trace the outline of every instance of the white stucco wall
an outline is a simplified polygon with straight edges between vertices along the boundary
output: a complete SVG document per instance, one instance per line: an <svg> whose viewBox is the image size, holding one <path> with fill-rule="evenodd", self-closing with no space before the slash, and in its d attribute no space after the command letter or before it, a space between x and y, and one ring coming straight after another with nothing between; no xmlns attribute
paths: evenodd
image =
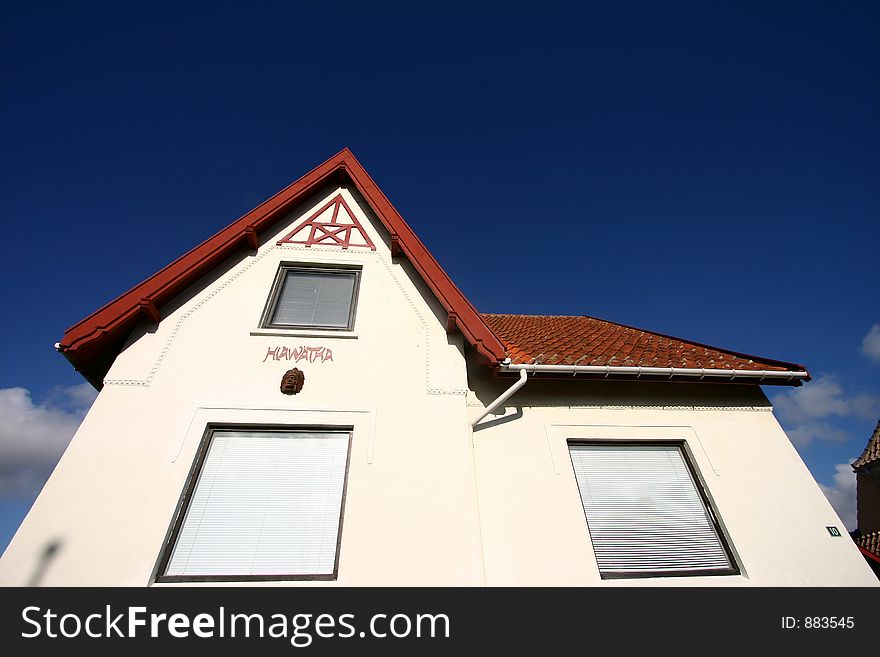
<svg viewBox="0 0 880 657"><path fill-rule="evenodd" d="M392 261L385 232L348 191L342 190L377 249L275 245L295 224L338 192L333 188L298 210L263 239L257 255L243 253L171 307L162 307L162 322L138 332L111 368L105 386L0 562L0 584L17 585L29 581L47 544L59 545L41 580L46 585L147 585L150 581L200 440L208 423L354 426L340 559L338 585L473 584L481 580L476 510L465 400L467 381L461 337L445 334L446 314L405 260ZM363 267L353 332L273 330L259 329L261 315L281 263L343 264ZM332 350L333 360L276 361L265 354L275 347L324 347ZM305 389L294 397L279 392L282 373L295 366L305 371Z"/></svg>
<svg viewBox="0 0 880 657"><path fill-rule="evenodd" d="M505 418L490 416L472 436L468 421L512 382L491 377L487 369L470 361L460 335L445 334L445 313L406 260L392 260L387 235L363 203L348 191L342 191L378 249L276 245L277 240L340 190L329 188L280 222L255 254L242 252L162 310L162 323L137 330L107 375L105 386L0 562L0 585L22 585L38 574L43 585L150 585L199 444L210 424L354 427L337 580L333 582L281 582L293 586L406 585L871 585L877 582L847 537L831 538L824 527L842 525L774 419L761 390L744 386L557 382L531 382L508 403ZM570 438L683 440L719 515L742 572L737 576L600 580L566 446ZM281 263L361 266L362 270L355 326L352 332L269 330L258 327L270 290ZM333 360L278 361L265 355L274 348L324 347L333 351ZM295 397L279 393L281 375L295 365L306 373L305 388ZM40 560L48 545L58 546L49 560Z"/></svg>
<svg viewBox="0 0 880 657"><path fill-rule="evenodd" d="M554 382L531 380L474 433L487 585L655 586L873 586L878 585L839 519L777 422L760 387L721 384L589 382ZM568 449L568 440L681 442L709 498L740 570L740 574L705 577L658 577L643 579L601 579L593 552ZM473 416L513 380L491 380L475 370L471 379L478 394L468 398ZM833 538L825 527L836 526L843 535Z"/></svg>

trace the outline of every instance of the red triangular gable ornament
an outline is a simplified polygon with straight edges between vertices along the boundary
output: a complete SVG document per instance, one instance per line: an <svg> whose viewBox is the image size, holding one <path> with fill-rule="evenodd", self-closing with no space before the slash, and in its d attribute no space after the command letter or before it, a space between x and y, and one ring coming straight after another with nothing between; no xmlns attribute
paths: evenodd
<svg viewBox="0 0 880 657"><path fill-rule="evenodd" d="M351 247L367 247L373 250L377 249L341 194L337 195L313 214L303 223L276 243L280 244L302 244L308 247L312 245L340 246L344 249Z"/></svg>

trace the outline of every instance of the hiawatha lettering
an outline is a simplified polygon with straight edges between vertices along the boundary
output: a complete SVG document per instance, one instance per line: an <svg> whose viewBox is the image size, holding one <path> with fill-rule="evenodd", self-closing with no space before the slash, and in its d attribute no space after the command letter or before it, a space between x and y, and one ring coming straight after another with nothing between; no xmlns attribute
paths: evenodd
<svg viewBox="0 0 880 657"><path fill-rule="evenodd" d="M265 356L262 362L269 360L280 361L284 360L289 361L299 362L304 360L310 363L319 362L333 361L333 353L330 348L301 346L292 348L275 346L268 348Z"/></svg>

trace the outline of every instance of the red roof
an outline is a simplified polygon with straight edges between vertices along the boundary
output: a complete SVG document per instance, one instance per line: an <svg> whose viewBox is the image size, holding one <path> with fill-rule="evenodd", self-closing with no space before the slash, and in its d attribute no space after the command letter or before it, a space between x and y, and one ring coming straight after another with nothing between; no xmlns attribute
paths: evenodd
<svg viewBox="0 0 880 657"><path fill-rule="evenodd" d="M95 387L101 388L103 379L133 328L142 320L159 321L161 306L234 253L256 247L260 235L331 180L350 181L370 206L390 234L393 250L406 256L450 315L447 325L457 327L479 354L491 363L500 362L504 357L503 346L470 303L440 266L350 151L346 148L154 275L68 329L60 342L59 349L68 359Z"/></svg>
<svg viewBox="0 0 880 657"><path fill-rule="evenodd" d="M861 468L874 463L880 459L880 420L878 424L869 440L863 453L857 460L852 463L853 470L857 470Z"/></svg>
<svg viewBox="0 0 880 657"><path fill-rule="evenodd" d="M499 367L508 356L514 364L525 363L626 366L631 365L686 368L804 371L800 365L756 358L589 317L558 317L511 315L480 315L463 295L348 149L343 150L169 265L67 330L58 348L95 387L101 388L103 379L134 327L142 321L160 322L162 306L229 257L258 247L259 236L329 183L349 182L357 189L389 233L392 253L405 255L447 311L447 330L459 329L466 340L489 365Z"/></svg>
<svg viewBox="0 0 880 657"><path fill-rule="evenodd" d="M804 367L797 364L759 358L736 352L717 348L588 316L547 316L500 314L482 314L483 319L501 339L513 364L573 365L715 369L766 371L805 371Z"/></svg>

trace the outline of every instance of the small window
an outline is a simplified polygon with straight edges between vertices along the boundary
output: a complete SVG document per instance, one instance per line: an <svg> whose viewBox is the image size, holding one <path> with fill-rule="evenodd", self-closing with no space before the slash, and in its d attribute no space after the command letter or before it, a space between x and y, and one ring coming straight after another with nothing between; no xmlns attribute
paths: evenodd
<svg viewBox="0 0 880 657"><path fill-rule="evenodd" d="M628 443L603 444L570 442L569 450L601 578L732 574L737 572L713 515L697 484L680 444Z"/></svg>
<svg viewBox="0 0 880 657"><path fill-rule="evenodd" d="M282 266L276 279L271 296L261 326L269 328L316 328L336 330L352 330L360 273L360 269L328 269Z"/></svg>
<svg viewBox="0 0 880 657"><path fill-rule="evenodd" d="M203 444L182 502L158 581L188 581L284 579L335 579L350 439L350 431L305 430L213 429Z"/></svg>

